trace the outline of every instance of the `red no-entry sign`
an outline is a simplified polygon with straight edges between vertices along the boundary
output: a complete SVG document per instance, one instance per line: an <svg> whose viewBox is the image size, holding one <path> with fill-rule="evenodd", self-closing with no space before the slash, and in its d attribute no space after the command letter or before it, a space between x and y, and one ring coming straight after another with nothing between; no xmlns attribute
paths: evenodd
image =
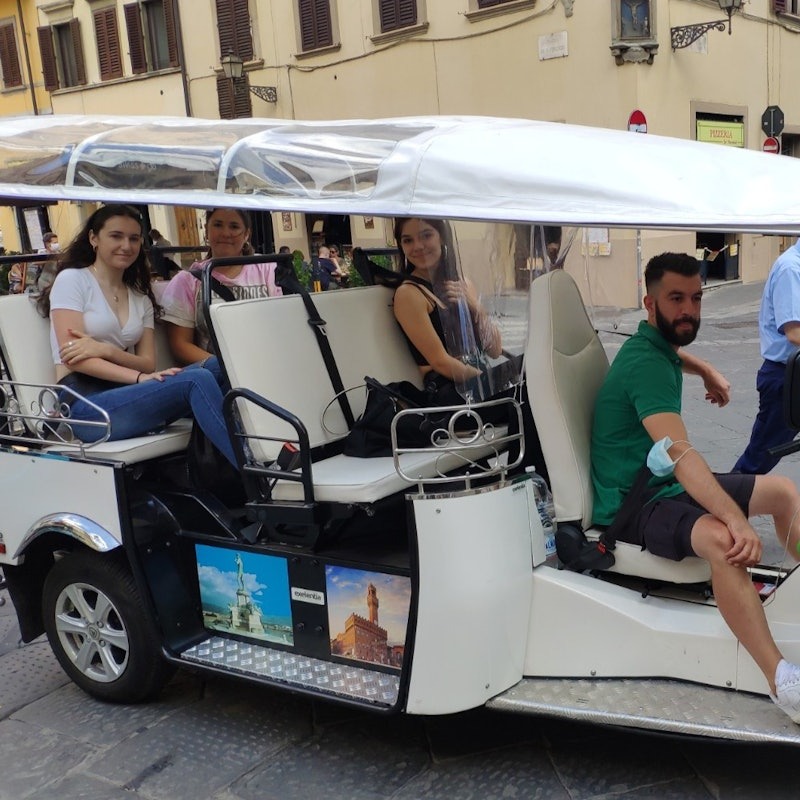
<svg viewBox="0 0 800 800"><path fill-rule="evenodd" d="M628 124L628 130L634 132L647 133L647 123L645 115L642 111L637 109L633 111L629 117Z"/></svg>
<svg viewBox="0 0 800 800"><path fill-rule="evenodd" d="M780 154L780 142L776 137L770 136L764 140L762 147L763 151L769 153Z"/></svg>

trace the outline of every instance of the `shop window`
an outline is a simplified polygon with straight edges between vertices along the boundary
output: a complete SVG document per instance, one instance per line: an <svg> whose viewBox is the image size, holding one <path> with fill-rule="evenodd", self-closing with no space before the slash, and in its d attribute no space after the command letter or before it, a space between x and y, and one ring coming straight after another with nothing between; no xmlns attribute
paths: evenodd
<svg viewBox="0 0 800 800"><path fill-rule="evenodd" d="M138 2L126 4L124 8L132 70L133 74L141 74L146 72L178 67L180 63L176 19L177 11L174 0L142 0Z"/></svg>
<svg viewBox="0 0 800 800"><path fill-rule="evenodd" d="M101 81L116 79L123 76L121 53L120 49L116 6L96 10L93 15L100 73Z"/></svg>
<svg viewBox="0 0 800 800"><path fill-rule="evenodd" d="M15 23L11 22L0 24L0 69L2 73L3 88L7 89L22 86L22 76L16 38Z"/></svg>
<svg viewBox="0 0 800 800"><path fill-rule="evenodd" d="M37 32L42 59L45 89L51 91L61 88L72 87L86 84L86 71L79 19L72 18L69 22L48 26L38 27Z"/></svg>

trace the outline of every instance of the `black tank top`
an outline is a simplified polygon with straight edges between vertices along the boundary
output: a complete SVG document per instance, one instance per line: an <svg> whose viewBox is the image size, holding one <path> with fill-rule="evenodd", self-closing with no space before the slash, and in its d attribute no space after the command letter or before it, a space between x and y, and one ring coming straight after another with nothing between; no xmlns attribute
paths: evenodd
<svg viewBox="0 0 800 800"><path fill-rule="evenodd" d="M430 297L423 291L427 298L433 302L433 309L428 313L433 327L444 348L449 352L446 341L439 306L432 298L436 298L431 282L413 275L408 275L403 282L410 282L423 288L430 293ZM416 364L419 366L430 366L425 358L414 345L401 326L401 330ZM478 329L472 319L473 331L478 348L482 346Z"/></svg>

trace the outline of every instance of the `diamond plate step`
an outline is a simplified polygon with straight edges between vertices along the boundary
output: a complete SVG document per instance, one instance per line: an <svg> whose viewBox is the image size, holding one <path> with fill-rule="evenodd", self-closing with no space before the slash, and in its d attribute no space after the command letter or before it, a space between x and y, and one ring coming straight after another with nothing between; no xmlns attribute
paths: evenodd
<svg viewBox="0 0 800 800"><path fill-rule="evenodd" d="M526 678L506 692L488 701L487 707L498 710L525 713L601 724L646 729L688 735L756 742L769 742L800 745L800 726L796 725L766 697L672 680L605 679L601 680Z"/></svg>
<svg viewBox="0 0 800 800"><path fill-rule="evenodd" d="M331 662L227 638L213 636L181 653L181 659L196 664L207 665L230 672L327 694L366 702L376 706L390 708L396 704L399 694L399 675L389 674L354 666Z"/></svg>

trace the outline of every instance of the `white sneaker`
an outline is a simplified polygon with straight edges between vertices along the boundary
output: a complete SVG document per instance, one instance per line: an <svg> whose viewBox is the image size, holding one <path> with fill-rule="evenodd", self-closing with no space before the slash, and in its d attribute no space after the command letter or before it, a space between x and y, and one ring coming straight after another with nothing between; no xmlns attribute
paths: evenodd
<svg viewBox="0 0 800 800"><path fill-rule="evenodd" d="M770 696L774 703L796 723L800 724L800 666L781 660L777 668L775 680L776 688L776 694Z"/></svg>

